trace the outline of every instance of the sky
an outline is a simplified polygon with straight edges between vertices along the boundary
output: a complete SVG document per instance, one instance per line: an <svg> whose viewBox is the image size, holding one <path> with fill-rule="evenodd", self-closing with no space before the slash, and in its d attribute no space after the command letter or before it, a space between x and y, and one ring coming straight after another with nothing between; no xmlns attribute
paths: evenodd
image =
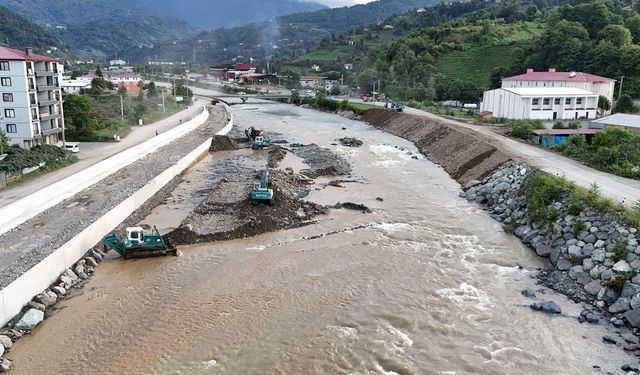
<svg viewBox="0 0 640 375"><path fill-rule="evenodd" d="M330 7L334 7L349 6L359 4L363 4L369 2L373 0L306 0L324 4L325 5Z"/></svg>

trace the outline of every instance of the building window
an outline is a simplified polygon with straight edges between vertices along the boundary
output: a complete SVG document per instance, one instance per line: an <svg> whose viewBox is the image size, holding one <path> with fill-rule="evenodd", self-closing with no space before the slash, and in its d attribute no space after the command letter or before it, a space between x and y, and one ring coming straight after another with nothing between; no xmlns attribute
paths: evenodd
<svg viewBox="0 0 640 375"><path fill-rule="evenodd" d="M3 86L11 86L11 78L9 77L3 77L1 78L0 79L0 85Z"/></svg>
<svg viewBox="0 0 640 375"><path fill-rule="evenodd" d="M534 98L533 100L532 98L532 105L536 106L539 105L539 100L538 98Z"/></svg>
<svg viewBox="0 0 640 375"><path fill-rule="evenodd" d="M544 98L543 101L543 105L547 106L548 105L550 104L550 98Z"/></svg>
<svg viewBox="0 0 640 375"><path fill-rule="evenodd" d="M582 103L582 98L577 98L576 100L576 104L579 105L583 104Z"/></svg>
<svg viewBox="0 0 640 375"><path fill-rule="evenodd" d="M571 98L566 98L565 101L565 105L571 105Z"/></svg>
<svg viewBox="0 0 640 375"><path fill-rule="evenodd" d="M554 101L554 105L560 105L561 101L561 99L559 98L555 98Z"/></svg>
<svg viewBox="0 0 640 375"><path fill-rule="evenodd" d="M6 71L10 70L10 66L8 61L0 61L0 70L2 71Z"/></svg>
<svg viewBox="0 0 640 375"><path fill-rule="evenodd" d="M17 128L16 124L7 124L6 127L6 132L9 133L17 133Z"/></svg>
<svg viewBox="0 0 640 375"><path fill-rule="evenodd" d="M11 93L4 93L2 94L3 102L13 102L13 94Z"/></svg>
<svg viewBox="0 0 640 375"><path fill-rule="evenodd" d="M15 110L13 109L5 109L4 112L5 118L15 118Z"/></svg>

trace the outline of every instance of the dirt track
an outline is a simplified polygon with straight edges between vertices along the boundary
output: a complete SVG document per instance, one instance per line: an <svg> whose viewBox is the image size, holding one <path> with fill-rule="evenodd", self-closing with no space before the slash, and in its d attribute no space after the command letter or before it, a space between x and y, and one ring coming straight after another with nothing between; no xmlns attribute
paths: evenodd
<svg viewBox="0 0 640 375"><path fill-rule="evenodd" d="M367 112L362 119L375 127L414 142L420 150L431 160L441 165L454 179L463 184L474 179L480 180L488 175L497 167L511 158L511 156L498 149L480 134L461 128L439 122L428 118L415 116L383 109L374 109Z"/></svg>

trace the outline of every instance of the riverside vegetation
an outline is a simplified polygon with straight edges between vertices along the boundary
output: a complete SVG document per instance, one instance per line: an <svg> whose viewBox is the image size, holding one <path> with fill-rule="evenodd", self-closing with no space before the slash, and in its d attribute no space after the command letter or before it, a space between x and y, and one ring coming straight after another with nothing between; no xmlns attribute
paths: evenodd
<svg viewBox="0 0 640 375"><path fill-rule="evenodd" d="M640 209L629 209L599 195L596 185L589 190L578 187L564 179L541 172L521 163L508 162L481 181L473 180L466 184L467 191L460 194L469 200L486 205L491 216L504 224L505 230L512 232L526 244L532 247L539 256L549 258L552 269L540 271L538 275L541 283L562 293L584 306L579 320L597 324L604 316L617 327L629 326L636 335L640 333L640 247L637 236L640 223ZM621 338L606 336L604 342L624 344L626 349L640 355L638 339L626 342ZM550 303L548 312L554 312ZM525 292L534 298L535 293ZM539 304L531 308L541 308Z"/></svg>

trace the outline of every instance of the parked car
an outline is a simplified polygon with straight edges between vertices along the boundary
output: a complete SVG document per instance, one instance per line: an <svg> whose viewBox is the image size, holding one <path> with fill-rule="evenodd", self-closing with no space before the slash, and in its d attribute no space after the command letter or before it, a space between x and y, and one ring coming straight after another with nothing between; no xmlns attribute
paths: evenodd
<svg viewBox="0 0 640 375"><path fill-rule="evenodd" d="M78 153L79 151L79 143L71 142L66 142L64 146L64 149L72 153Z"/></svg>

